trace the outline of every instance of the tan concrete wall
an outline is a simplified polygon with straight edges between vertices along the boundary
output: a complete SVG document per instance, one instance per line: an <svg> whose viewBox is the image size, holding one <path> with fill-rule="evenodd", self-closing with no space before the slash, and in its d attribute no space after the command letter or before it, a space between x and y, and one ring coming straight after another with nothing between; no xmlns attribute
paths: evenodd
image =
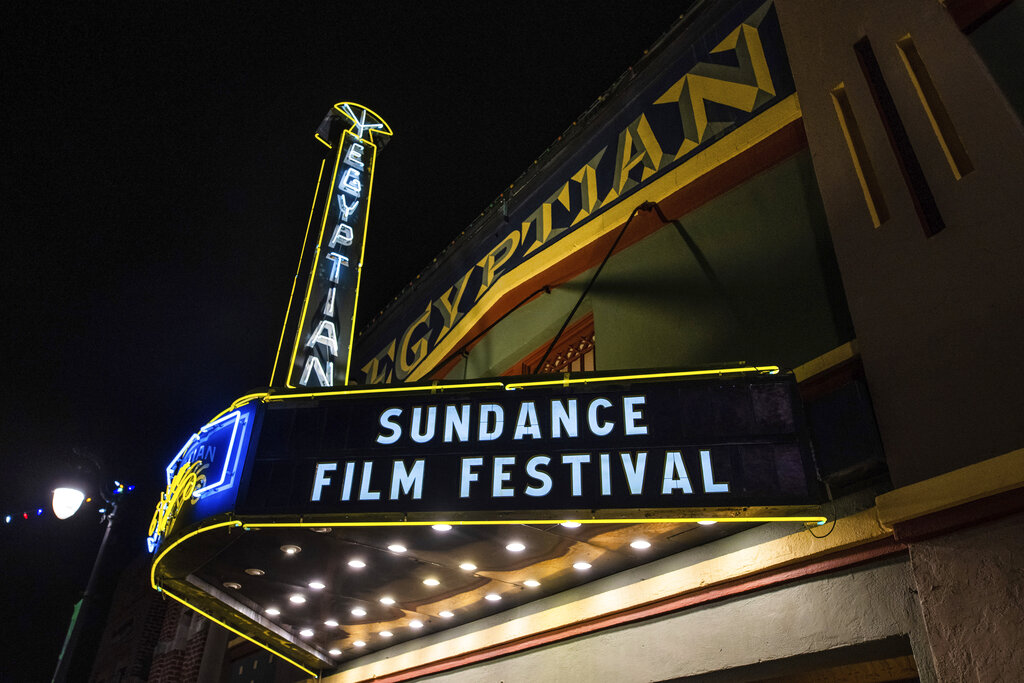
<svg viewBox="0 0 1024 683"><path fill-rule="evenodd" d="M910 553L914 580L926 626L927 635L939 681L1015 681L1024 676L1024 573L1024 513L1001 520L912 545Z"/></svg>
<svg viewBox="0 0 1024 683"><path fill-rule="evenodd" d="M1024 365L1018 358L1024 345L1024 129L968 41L937 0L821 2L817 0L777 0L777 8L800 99L807 136L894 483L903 485L1024 446ZM947 227L936 235L925 237L852 45L865 35L870 39L887 84ZM958 180L952 172L897 49L896 40L910 33L975 169ZM829 91L843 82L890 215L879 227L873 227Z"/></svg>

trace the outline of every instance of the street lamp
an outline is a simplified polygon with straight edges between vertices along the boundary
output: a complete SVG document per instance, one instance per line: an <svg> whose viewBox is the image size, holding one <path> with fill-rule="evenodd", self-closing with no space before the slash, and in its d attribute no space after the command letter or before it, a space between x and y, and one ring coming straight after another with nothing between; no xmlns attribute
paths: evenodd
<svg viewBox="0 0 1024 683"><path fill-rule="evenodd" d="M113 490L109 495L100 488L99 495L106 501L107 506L100 509L101 521L106 521L106 528L90 574L86 589L75 607L65 640L61 650L52 683L65 683L68 679L72 662L83 624L88 614L92 611L100 570L120 500L125 491L133 490L134 486L127 487L119 482L115 481ZM60 519L68 519L76 513L86 498L84 490L91 488L87 482L89 477L82 477L82 471L78 470L53 490L52 506L55 515Z"/></svg>

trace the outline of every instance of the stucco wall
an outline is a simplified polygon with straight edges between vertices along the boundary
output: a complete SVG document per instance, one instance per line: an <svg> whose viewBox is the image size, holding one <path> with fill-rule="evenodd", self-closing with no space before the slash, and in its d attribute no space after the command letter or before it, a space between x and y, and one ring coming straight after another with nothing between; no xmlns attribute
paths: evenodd
<svg viewBox="0 0 1024 683"><path fill-rule="evenodd" d="M937 673L941 681L1016 681L1024 677L1024 573L1024 514L1018 514L1004 519L912 545L910 554L915 586L919 597Z"/></svg>
<svg viewBox="0 0 1024 683"><path fill-rule="evenodd" d="M905 561L890 561L736 598L629 626L621 627L421 680L451 683L475 683L479 681L550 683L570 681L610 682L657 681L731 669L870 641L911 632L911 642L917 646L917 607ZM736 673L736 681L755 680L757 667ZM921 680L932 680L925 665Z"/></svg>
<svg viewBox="0 0 1024 683"><path fill-rule="evenodd" d="M1013 361L1024 345L1024 231L1020 230L1024 196L1019 187L1024 173L1024 129L979 57L938 0L819 2L815 0L777 0L776 4L799 95L804 124L894 484L902 486L1024 446L1024 393L1024 364ZM869 37L886 84L946 227L927 238L854 50L854 42ZM897 41L910 34L974 169L956 179L898 50ZM874 228L830 93L842 82L890 216Z"/></svg>

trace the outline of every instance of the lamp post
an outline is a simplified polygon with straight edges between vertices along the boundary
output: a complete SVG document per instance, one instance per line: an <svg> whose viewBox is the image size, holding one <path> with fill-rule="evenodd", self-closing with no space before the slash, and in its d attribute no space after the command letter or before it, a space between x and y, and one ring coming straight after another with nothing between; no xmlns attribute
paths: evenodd
<svg viewBox="0 0 1024 683"><path fill-rule="evenodd" d="M108 507L101 509L106 526L91 572L85 591L75 607L72 617L58 660L51 683L65 683L68 679L70 669L85 617L92 612L100 570L116 516L121 496L125 490L125 486L115 481L115 489L111 495L100 492ZM78 483L54 488L52 504L55 515L60 519L66 519L74 515L85 499L85 494Z"/></svg>

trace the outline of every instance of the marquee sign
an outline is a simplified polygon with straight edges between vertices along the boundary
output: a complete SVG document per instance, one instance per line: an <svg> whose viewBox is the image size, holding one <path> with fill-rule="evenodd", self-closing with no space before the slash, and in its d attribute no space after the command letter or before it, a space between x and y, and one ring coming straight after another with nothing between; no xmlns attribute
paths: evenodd
<svg viewBox="0 0 1024 683"><path fill-rule="evenodd" d="M319 398L268 400L259 436L236 512L242 515L400 515L471 520L499 519L505 513L532 511L535 518L559 519L582 510L601 511L604 517L629 516L626 511L689 508L731 508L814 504L817 494L814 471L804 436L795 383L790 375L752 373L748 370L734 377L687 379L674 372L640 378L620 378L482 385L425 393L422 386L407 391L339 393Z"/></svg>
<svg viewBox="0 0 1024 683"><path fill-rule="evenodd" d="M692 40L676 41L676 53L660 55L666 66L637 77L609 117L595 119L592 130L576 139L586 141L561 151L545 179L516 195L505 216L495 216L464 240L462 249L446 258L435 271L424 273L415 291L403 298L402 312L384 321L361 341L354 376L363 384L408 382L423 378L454 350L469 328L501 296L520 282L580 248L583 234L610 210L642 192L725 137L789 98L795 90L774 5L770 0L745 0L737 3L710 25L694 24Z"/></svg>

